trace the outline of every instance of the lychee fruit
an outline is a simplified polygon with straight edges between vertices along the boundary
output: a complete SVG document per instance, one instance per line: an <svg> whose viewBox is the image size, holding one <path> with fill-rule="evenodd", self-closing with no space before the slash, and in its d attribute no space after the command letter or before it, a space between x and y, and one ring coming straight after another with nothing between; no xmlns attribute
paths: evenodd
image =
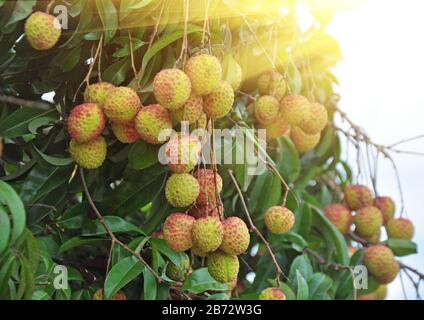
<svg viewBox="0 0 424 320"><path fill-rule="evenodd" d="M111 125L112 130L115 136L120 142L125 143L132 143L139 139L139 136L135 128L135 124L134 121L130 121L132 122L124 123L118 123L112 122Z"/></svg>
<svg viewBox="0 0 424 320"><path fill-rule="evenodd" d="M223 283L229 283L233 281L238 276L239 268L239 261L237 256L227 254L221 251L217 251L212 253L208 256L207 263L208 270L211 276L217 281Z"/></svg>
<svg viewBox="0 0 424 320"><path fill-rule="evenodd" d="M377 232L369 236L367 236L361 235L362 239L366 241L367 243L372 244L378 244L380 242L381 236L381 230L380 228Z"/></svg>
<svg viewBox="0 0 424 320"><path fill-rule="evenodd" d="M209 252L204 251L199 248L194 242L193 245L191 249L191 252L195 255L199 257L202 257L203 258L208 256Z"/></svg>
<svg viewBox="0 0 424 320"><path fill-rule="evenodd" d="M134 121L136 130L142 139L151 144L160 144L165 142L169 137L166 131L170 131L172 128L172 122L168 112L165 108L158 104L154 104L143 107L137 114Z"/></svg>
<svg viewBox="0 0 424 320"><path fill-rule="evenodd" d="M204 218L200 218L195 221L192 231L192 235L193 243L201 252L212 252L218 249L221 244L223 237L223 227L221 222L219 219L211 217L206 217Z"/></svg>
<svg viewBox="0 0 424 320"><path fill-rule="evenodd" d="M376 197L374 200L374 206L378 208L381 212L383 216L384 224L385 224L394 217L395 209L395 203L390 197L384 196L381 197Z"/></svg>
<svg viewBox="0 0 424 320"><path fill-rule="evenodd" d="M187 173L194 169L195 166L198 162L200 155L201 145L200 141L198 137L187 134L177 134L170 139L166 146L165 153L169 168L175 173Z"/></svg>
<svg viewBox="0 0 424 320"><path fill-rule="evenodd" d="M279 114L274 120L274 121L264 126L262 125L259 127L266 130L266 140L270 140L279 138L285 135L288 135L290 131L290 126L286 120Z"/></svg>
<svg viewBox="0 0 424 320"><path fill-rule="evenodd" d="M261 124L266 125L272 123L277 117L279 113L279 103L277 99L272 96L262 96L257 99L254 106L254 112L256 120Z"/></svg>
<svg viewBox="0 0 424 320"><path fill-rule="evenodd" d="M159 104L166 108L170 110L176 110L181 107L186 103L190 96L191 90L191 85L189 77L182 71L173 67L172 69L165 69L161 71L154 77L153 84L153 93Z"/></svg>
<svg viewBox="0 0 424 320"><path fill-rule="evenodd" d="M102 132L105 126L106 122L106 118L101 108L97 104L91 103L84 103L74 108L69 115L67 124L68 126L68 131L71 137L80 143L84 143L92 140L98 137Z"/></svg>
<svg viewBox="0 0 424 320"><path fill-rule="evenodd" d="M40 11L37 11L30 15L26 21L24 27L27 40L32 47L37 50L46 50L50 49L54 47L58 41L61 35L61 28L59 20L53 16Z"/></svg>
<svg viewBox="0 0 424 320"><path fill-rule="evenodd" d="M208 204L204 205L197 204L192 207L188 213L197 219L202 218L209 216L217 218L220 218L222 209L220 205L216 203L208 202Z"/></svg>
<svg viewBox="0 0 424 320"><path fill-rule="evenodd" d="M200 186L200 192L196 202L201 205L205 205L208 203L217 203L218 198L217 196L222 190L222 179L218 173L215 174L214 170L208 169L198 169L194 174L198 181Z"/></svg>
<svg viewBox="0 0 424 320"><path fill-rule="evenodd" d="M393 219L389 220L386 226L387 233L389 238L392 238L408 240L412 240L412 239L414 235L414 227L411 221L407 219L403 218L396 218L398 219Z"/></svg>
<svg viewBox="0 0 424 320"><path fill-rule="evenodd" d="M400 268L399 262L395 259L386 265L386 270L383 274L379 275L374 275L378 283L383 284L388 284L392 282L395 279L399 272Z"/></svg>
<svg viewBox="0 0 424 320"><path fill-rule="evenodd" d="M219 60L215 57L211 55L204 54L200 54L189 59L184 69L191 81L193 91L199 95L206 95L211 93L216 90L222 78L222 68Z"/></svg>
<svg viewBox="0 0 424 320"><path fill-rule="evenodd" d="M310 106L310 110L309 115L300 125L301 130L308 134L315 134L319 133L324 130L327 124L328 119L328 115L327 110L322 104L316 103L312 103Z"/></svg>
<svg viewBox="0 0 424 320"><path fill-rule="evenodd" d="M106 140L101 136L97 138L86 143L80 143L73 139L71 139L69 147L69 151L72 157L76 162L80 166L87 169L94 169L100 167L103 163L106 157L107 147Z"/></svg>
<svg viewBox="0 0 424 320"><path fill-rule="evenodd" d="M104 290L101 288L95 292L93 296L93 300L103 300L104 298ZM124 292L122 291L118 291L112 298L112 300L127 300L127 298Z"/></svg>
<svg viewBox="0 0 424 320"><path fill-rule="evenodd" d="M182 282L186 279L190 272L191 267L190 264L190 260L187 254L183 254L183 256L181 260L181 264L182 265L178 266L171 262L167 267L166 273L169 278L176 281Z"/></svg>
<svg viewBox="0 0 424 320"><path fill-rule="evenodd" d="M261 75L258 80L258 87L260 94L265 95L269 95L273 96L280 101L284 96L286 92L287 88L286 82L283 76L279 72L275 70L271 70Z"/></svg>
<svg viewBox="0 0 424 320"><path fill-rule="evenodd" d="M223 80L227 81L231 86L232 86L233 90L237 90L240 86L242 81L242 70L239 64L235 61L233 57L229 55L223 61L222 67L223 71Z"/></svg>
<svg viewBox="0 0 424 320"><path fill-rule="evenodd" d="M380 285L374 293L375 295L376 300L384 300L386 298L387 294L387 286L385 285Z"/></svg>
<svg viewBox="0 0 424 320"><path fill-rule="evenodd" d="M282 291L277 288L274 288L270 287L272 288L267 288L262 291L259 296L259 300L286 300L286 297Z"/></svg>
<svg viewBox="0 0 424 320"><path fill-rule="evenodd" d="M229 113L232 107L234 100L234 92L230 84L224 81L220 81L214 91L213 91L204 97L204 105L203 107L204 111L208 117L214 119L218 119L223 117Z"/></svg>
<svg viewBox="0 0 424 320"><path fill-rule="evenodd" d="M108 91L104 102L103 109L107 117L113 122L118 122L125 123L130 121L134 119L141 107L141 102L139 97L137 93L133 89L126 87L117 87Z"/></svg>
<svg viewBox="0 0 424 320"><path fill-rule="evenodd" d="M298 152L302 154L307 152L313 149L317 146L319 142L321 137L321 133L313 134L308 134L304 132L303 131L300 127L293 127L290 136L298 151Z"/></svg>
<svg viewBox="0 0 424 320"><path fill-rule="evenodd" d="M228 254L233 255L239 255L245 252L248 248L250 241L250 235L247 226L244 221L237 217L229 217L222 222L223 228L223 239L219 249Z"/></svg>
<svg viewBox="0 0 424 320"><path fill-rule="evenodd" d="M187 173L177 174L175 173L170 176L166 184L165 189L165 196L168 201L172 206L181 208L186 207L190 205L195 201L199 194L200 189L199 184L196 178L191 175Z"/></svg>
<svg viewBox="0 0 424 320"><path fill-rule="evenodd" d="M282 99L280 105L282 115L287 122L292 126L300 126L305 120L309 118L311 110L310 104L307 98L299 95L289 95Z"/></svg>
<svg viewBox="0 0 424 320"><path fill-rule="evenodd" d="M367 206L369 207L364 207L358 210L357 210L356 214L354 218L354 222L356 227L355 231L359 236L364 237L369 237L378 233L383 223L383 218L381 212L377 208L372 206Z"/></svg>
<svg viewBox="0 0 424 320"><path fill-rule="evenodd" d="M385 284L391 282L395 278L397 274L399 269L399 265L391 249L385 246L377 244L367 247L364 254L364 263L370 273L375 276L377 280L381 283Z"/></svg>
<svg viewBox="0 0 424 320"><path fill-rule="evenodd" d="M192 247L192 230L195 220L193 217L184 213L172 213L165 220L163 228L163 232L164 238L170 248L177 252L182 252L187 250Z"/></svg>
<svg viewBox="0 0 424 320"><path fill-rule="evenodd" d="M85 90L84 95L84 102L89 103L95 103L99 105L101 107L104 105L106 97L109 92L110 91L116 87L112 84L107 82L100 82L98 83L92 84L88 86Z"/></svg>
<svg viewBox="0 0 424 320"><path fill-rule="evenodd" d="M360 185L349 185L351 186L346 186L344 194L344 200L351 210L357 210L364 207L372 205L373 201L373 197L372 193L368 187Z"/></svg>
<svg viewBox="0 0 424 320"><path fill-rule="evenodd" d="M340 204L331 204L323 208L323 210L328 219L331 221L342 234L347 235L350 229L353 222L353 217L351 211L344 206Z"/></svg>
<svg viewBox="0 0 424 320"><path fill-rule="evenodd" d="M189 98L186 102L183 107L173 111L171 113L175 120L179 123L185 121L191 124L195 123L201 117L203 113L203 100L202 96L191 94Z"/></svg>
<svg viewBox="0 0 424 320"><path fill-rule="evenodd" d="M289 232L292 228L295 222L295 217L292 211L282 206L273 206L267 210L264 217L264 221L266 226L271 233L277 234L281 234Z"/></svg>

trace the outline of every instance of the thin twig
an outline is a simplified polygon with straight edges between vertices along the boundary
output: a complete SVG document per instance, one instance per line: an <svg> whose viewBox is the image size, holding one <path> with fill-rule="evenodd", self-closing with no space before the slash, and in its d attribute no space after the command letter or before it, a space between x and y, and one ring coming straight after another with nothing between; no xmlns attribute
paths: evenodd
<svg viewBox="0 0 424 320"><path fill-rule="evenodd" d="M43 110L48 110L53 108L47 103L39 102L35 101L27 100L13 96L9 96L1 94L0 95L0 102L2 102L16 105L31 108L35 108Z"/></svg>

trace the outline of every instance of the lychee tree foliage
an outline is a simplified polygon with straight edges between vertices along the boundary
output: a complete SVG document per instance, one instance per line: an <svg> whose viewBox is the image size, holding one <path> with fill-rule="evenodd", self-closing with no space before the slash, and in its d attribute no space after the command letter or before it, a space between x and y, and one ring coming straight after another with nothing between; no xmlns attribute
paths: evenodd
<svg viewBox="0 0 424 320"><path fill-rule="evenodd" d="M72 0L68 1L0 0L0 241L0 297L7 299L123 299L353 299L359 296L377 298L376 291L389 275L370 276L368 290L354 290L352 274L353 267L364 263L364 249L359 249L350 258L349 251L353 238L358 247L365 247L373 241L349 232L353 220L347 203L342 203L342 190L353 183L352 169L342 156L339 134L332 124L338 97L333 90L338 81L330 71L341 58L337 42L324 31L328 18L317 15L315 26L303 33L295 17L296 1L220 1ZM193 82L198 78L205 81L196 90L209 90L207 81L216 73L201 75L193 61L183 69L189 58L201 53L216 57L223 68L222 99L231 99L228 83L235 89L232 110L203 109L209 115L227 115L207 124L208 128L267 128L271 138L267 146L267 170L259 176L248 175L248 165L218 165L212 181L222 176L221 209L207 217L199 210L191 216L170 204L186 203L187 192L201 193L215 199L216 194L202 185L198 172L193 175L183 172L171 176L172 171L185 171L184 166L168 167L158 163L158 130L170 126L179 131L179 124L161 121L171 113L174 120L187 120L195 114L198 101L192 95L187 116L174 111L188 95L177 88L170 101L168 91L153 95L153 90L167 88L157 74L164 69L175 67L185 71ZM390 223L390 233L395 236L367 254L368 264L377 275L386 260L397 274L399 265L393 258L415 252L410 225L403 221ZM42 20L45 14L28 19L33 12L54 12L58 7L63 14L61 34L51 29L54 20ZM60 272L59 266L67 267L69 284L67 288L54 287L54 279ZM120 94L108 100L100 90L86 90L87 85L98 83L107 91L118 90ZM318 119L301 122L310 102ZM185 73L171 72L178 86L186 80ZM137 114L135 126L119 120L133 119L141 104L145 107ZM179 239L172 247L160 235L163 227L165 237ZM86 100L101 101L103 111L89 105ZM296 123L290 138L287 121ZM193 239L200 246L195 248L187 237L187 230ZM324 213L321 209L332 203L339 204ZM210 106L220 100L206 96ZM274 110L281 100L285 101L282 110ZM125 112L115 109L124 100ZM222 223L215 216L231 217ZM213 59L205 57L205 63L214 63ZM234 152L240 148L234 140ZM401 239L407 230L409 239Z"/></svg>

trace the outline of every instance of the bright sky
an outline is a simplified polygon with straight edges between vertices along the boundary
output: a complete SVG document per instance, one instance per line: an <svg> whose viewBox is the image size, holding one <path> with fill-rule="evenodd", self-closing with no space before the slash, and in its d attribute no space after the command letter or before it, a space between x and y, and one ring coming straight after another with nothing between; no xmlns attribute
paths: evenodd
<svg viewBox="0 0 424 320"><path fill-rule="evenodd" d="M344 56L344 61L336 68L335 73L339 79L341 98L340 107L347 112L354 121L365 129L376 143L388 144L424 133L424 96L423 91L424 59L424 44L423 40L424 20L422 16L424 9L424 0L369 0L354 8L339 12L328 27L327 31L338 39ZM424 194L423 190L424 172L424 157L394 154L400 172L405 199L407 217L412 220L416 228L414 241L418 243L419 251L424 249ZM380 165L378 187L380 194L390 195L400 204L399 195L392 167L389 162L383 161ZM424 253L402 258L402 261L424 272ZM389 287L389 299L404 299L399 276ZM424 152L424 139L403 145L402 149ZM408 298L415 299L415 292L408 279L403 276ZM347 0L337 0L342 3ZM423 296L423 287L420 292Z"/></svg>

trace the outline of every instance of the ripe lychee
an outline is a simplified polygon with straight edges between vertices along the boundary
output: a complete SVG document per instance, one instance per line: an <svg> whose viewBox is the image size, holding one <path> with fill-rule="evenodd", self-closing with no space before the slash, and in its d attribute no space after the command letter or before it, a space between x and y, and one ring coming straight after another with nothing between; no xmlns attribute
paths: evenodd
<svg viewBox="0 0 424 320"><path fill-rule="evenodd" d="M154 104L142 108L137 114L134 121L136 130L142 139L151 144L160 144L165 142L170 136L166 133L172 129L172 122L169 116L168 112L165 108L158 104Z"/></svg>
<svg viewBox="0 0 424 320"><path fill-rule="evenodd" d="M299 95L289 95L282 99L280 105L282 115L287 122L292 126L298 126L302 124L305 120L309 118L311 110L310 104L307 98Z"/></svg>
<svg viewBox="0 0 424 320"><path fill-rule="evenodd" d="M192 136L188 134L177 134L170 139L166 146L165 153L169 168L175 173L187 173L193 170L198 161L200 156L201 146L200 139L196 136Z"/></svg>
<svg viewBox="0 0 424 320"><path fill-rule="evenodd" d="M381 212L377 208L372 206L367 206L369 207L364 207L358 210L357 210L356 214L354 218L354 222L356 227L355 231L359 236L364 237L369 237L377 234L381 227L383 223L383 218Z"/></svg>
<svg viewBox="0 0 424 320"><path fill-rule="evenodd" d="M70 154L77 164L84 168L89 169L94 169L100 167L103 163L106 157L107 147L106 142L104 138L100 136L100 137L86 143L80 143L73 139L70 141L69 150Z"/></svg>
<svg viewBox="0 0 424 320"><path fill-rule="evenodd" d="M184 69L191 81L193 91L199 95L206 95L211 93L216 90L222 78L222 68L220 63L218 59L211 55L204 54L200 54L189 59Z"/></svg>
<svg viewBox="0 0 424 320"><path fill-rule="evenodd" d="M280 206L273 206L267 210L265 214L264 219L265 224L271 233L277 234L281 234L289 232L292 228L295 222L295 217L292 211L287 208Z"/></svg>
<svg viewBox="0 0 424 320"><path fill-rule="evenodd" d="M187 277L190 272L190 260L187 254L183 254L183 256L181 260L181 265L178 266L171 262L167 267L166 273L169 278L173 280L183 282Z"/></svg>
<svg viewBox="0 0 424 320"><path fill-rule="evenodd" d="M124 123L118 123L112 122L111 127L113 132L115 136L120 142L125 143L132 143L139 139L139 136L135 128L135 125L134 121L130 121L132 122Z"/></svg>
<svg viewBox="0 0 424 320"><path fill-rule="evenodd" d="M112 84L107 82L100 82L98 83L92 84L88 86L85 90L84 95L84 102L89 103L95 103L99 105L101 107L104 105L106 96L109 92L110 91L116 87Z"/></svg>
<svg viewBox="0 0 424 320"><path fill-rule="evenodd" d="M97 104L91 103L85 103L75 107L71 112L68 118L68 131L71 137L80 143L84 143L92 140L98 137L102 132L105 126L106 118L101 108Z"/></svg>
<svg viewBox="0 0 424 320"><path fill-rule="evenodd" d="M261 75L258 80L258 87L260 94L265 95L269 95L273 96L280 101L284 96L286 92L287 87L286 82L283 76L279 72L275 70L271 70Z"/></svg>
<svg viewBox="0 0 424 320"><path fill-rule="evenodd" d="M207 116L213 119L218 119L223 117L229 113L232 107L234 100L234 92L230 84L224 81L220 81L216 89L204 97L204 105L203 109Z"/></svg>
<svg viewBox="0 0 424 320"><path fill-rule="evenodd" d="M262 291L259 296L259 300L286 300L286 297L282 291L277 288L274 288L270 287L272 288L267 288Z"/></svg>
<svg viewBox="0 0 424 320"><path fill-rule="evenodd" d="M240 86L242 81L242 70L240 66L234 59L232 56L228 55L223 61L222 67L223 73L223 80L227 81L231 86L232 86L233 90L237 90Z"/></svg>
<svg viewBox="0 0 424 320"><path fill-rule="evenodd" d="M176 110L184 105L190 96L191 90L191 85L189 77L182 71L173 67L172 69L165 69L161 71L154 77L153 84L153 93L159 104L166 108L170 110Z"/></svg>
<svg viewBox="0 0 424 320"><path fill-rule="evenodd" d="M34 49L39 50L47 50L53 48L59 40L61 33L61 28L59 20L53 16L40 11L37 11L30 15L25 24L25 32L27 39L29 43Z"/></svg>
<svg viewBox="0 0 424 320"><path fill-rule="evenodd" d="M272 123L277 117L279 113L279 102L275 97L267 95L269 96L262 96L257 99L254 106L254 112L256 120L261 124L266 125Z"/></svg>
<svg viewBox="0 0 424 320"><path fill-rule="evenodd" d="M212 253L208 256L207 264L208 270L211 276L217 281L223 283L229 283L233 281L237 277L239 270L239 262L237 256L233 255L229 255L221 251L217 251Z"/></svg>
<svg viewBox="0 0 424 320"><path fill-rule="evenodd" d="M202 96L191 94L189 98L184 105L184 106L176 110L172 111L172 115L177 122L179 123L183 121L187 121L191 124L195 123L203 114L203 100Z"/></svg>
<svg viewBox="0 0 424 320"><path fill-rule="evenodd" d="M323 208L323 210L328 219L330 220L342 234L347 235L353 222L353 217L351 211L344 206L339 204L331 204Z"/></svg>
<svg viewBox="0 0 424 320"><path fill-rule="evenodd" d="M219 249L228 254L233 255L239 255L245 252L248 248L250 241L250 236L249 231L244 221L237 217L229 217L222 222L223 228L223 239Z"/></svg>
<svg viewBox="0 0 424 320"><path fill-rule="evenodd" d="M171 175L166 184L165 189L165 194L166 198L171 205L175 207L186 207L190 205L195 201L199 194L200 189L199 184L196 178L191 175L187 173L177 174L176 173Z"/></svg>
<svg viewBox="0 0 424 320"><path fill-rule="evenodd" d="M396 218L398 219L393 219L389 220L386 226L387 233L389 238L395 238L399 239L410 240L413 238L414 234L414 227L411 221L407 219L403 218Z"/></svg>
<svg viewBox="0 0 424 320"><path fill-rule="evenodd" d="M325 126L327 125L328 117L327 109L321 104L317 103L313 103L310 105L310 109L309 116L300 124L301 130L308 134L315 134L319 133L324 130Z"/></svg>
<svg viewBox="0 0 424 320"><path fill-rule="evenodd" d="M290 131L290 126L286 120L282 117L280 112L280 114L274 119L274 121L269 124L264 126L259 127L266 130L266 138L268 141L270 140L279 138L285 135L288 135Z"/></svg>
<svg viewBox="0 0 424 320"><path fill-rule="evenodd" d="M346 186L344 194L344 200L351 210L357 210L364 207L372 205L373 201L373 197L372 193L368 187L360 185L349 185L351 186Z"/></svg>
<svg viewBox="0 0 424 320"><path fill-rule="evenodd" d="M141 105L141 102L137 93L133 89L126 87L117 87L108 91L104 102L103 109L106 115L111 121L125 123L133 120L140 109Z"/></svg>
<svg viewBox="0 0 424 320"><path fill-rule="evenodd" d="M192 235L193 243L196 247L198 249L203 252L212 252L219 248L221 244L223 237L223 228L222 224L219 219L211 217L206 217L204 218L200 218L195 221L192 231Z"/></svg>
<svg viewBox="0 0 424 320"><path fill-rule="evenodd" d="M321 137L321 133L313 134L313 135L305 133L300 127L292 127L290 136L298 151L298 152L302 154L307 152L311 150L317 146L319 142Z"/></svg>
<svg viewBox="0 0 424 320"><path fill-rule="evenodd" d="M370 273L376 277L378 281L385 284L392 281L396 275L398 271L399 266L391 249L385 246L381 245L373 245L366 248L364 255L364 263Z"/></svg>
<svg viewBox="0 0 424 320"><path fill-rule="evenodd" d="M398 261L394 259L389 263L385 266L386 270L383 274L379 275L374 275L378 283L382 284L386 284L390 283L395 279L399 272L400 268L399 262Z"/></svg>
<svg viewBox="0 0 424 320"><path fill-rule="evenodd" d="M187 250L192 247L192 230L195 220L194 218L189 215L182 213L171 213L166 219L164 223L163 230L164 238L170 248L177 252L182 252Z"/></svg>
<svg viewBox="0 0 424 320"><path fill-rule="evenodd" d="M101 288L95 292L93 296L93 300L103 300L104 298L104 290ZM127 300L125 293L122 291L118 291L112 298L112 300Z"/></svg>
<svg viewBox="0 0 424 320"><path fill-rule="evenodd" d="M374 206L378 208L381 212L383 216L384 224L385 224L394 217L395 209L395 203L390 197L384 196L381 197L376 197L374 200Z"/></svg>
<svg viewBox="0 0 424 320"><path fill-rule="evenodd" d="M218 173L215 174L213 170L209 169L199 169L193 174L198 180L200 187L200 192L196 202L201 205L205 205L208 203L217 203L217 196L222 190L222 179Z"/></svg>
<svg viewBox="0 0 424 320"><path fill-rule="evenodd" d="M208 204L204 205L197 204L190 209L189 214L196 218L196 219L209 216L217 218L220 218L222 209L220 205L216 203L217 204L210 202Z"/></svg>

